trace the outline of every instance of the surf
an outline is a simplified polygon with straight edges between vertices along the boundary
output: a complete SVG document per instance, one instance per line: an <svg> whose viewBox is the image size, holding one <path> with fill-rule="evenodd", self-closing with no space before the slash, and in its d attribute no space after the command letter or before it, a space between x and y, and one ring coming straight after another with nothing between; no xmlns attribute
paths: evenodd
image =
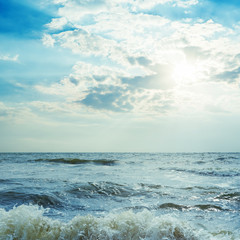
<svg viewBox="0 0 240 240"><path fill-rule="evenodd" d="M22 205L7 211L1 208L0 213L0 239L18 239L25 240L29 239L34 240L57 240L55 239L64 240L128 240L152 240L163 239L190 240L211 239L209 234L204 230L195 228L186 222L175 219L167 215L158 217L153 215L150 211L146 210L136 213L129 211L118 213L111 213L103 217L96 217L91 215L83 216L76 216L68 222L62 222L58 220L54 220L44 215L47 210L38 206L30 205Z"/></svg>

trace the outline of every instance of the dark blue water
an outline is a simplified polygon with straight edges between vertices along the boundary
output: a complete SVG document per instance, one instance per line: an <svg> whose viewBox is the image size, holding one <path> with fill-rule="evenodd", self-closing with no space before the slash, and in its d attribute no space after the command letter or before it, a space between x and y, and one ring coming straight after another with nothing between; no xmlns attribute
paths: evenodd
<svg viewBox="0 0 240 240"><path fill-rule="evenodd" d="M240 153L100 153L0 153L0 239L141 239L240 239Z"/></svg>

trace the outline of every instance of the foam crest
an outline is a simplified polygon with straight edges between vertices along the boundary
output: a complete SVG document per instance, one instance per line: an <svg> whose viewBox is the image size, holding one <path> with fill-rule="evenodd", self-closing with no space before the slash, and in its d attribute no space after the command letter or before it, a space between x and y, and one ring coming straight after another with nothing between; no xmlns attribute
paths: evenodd
<svg viewBox="0 0 240 240"><path fill-rule="evenodd" d="M171 240L190 240L211 239L207 233L202 230L193 228L183 221L179 221L166 215L161 217L157 217L147 210L139 213L134 213L131 211L124 212L119 214L110 214L104 217L98 218L90 215L86 216L77 216L67 223L62 222L57 220L53 220L43 215L45 210L36 206L29 206L23 205L13 209L8 212L2 209L0 211L0 239L20 239L57 240L55 239L64 240L114 240L144 240L166 239Z"/></svg>

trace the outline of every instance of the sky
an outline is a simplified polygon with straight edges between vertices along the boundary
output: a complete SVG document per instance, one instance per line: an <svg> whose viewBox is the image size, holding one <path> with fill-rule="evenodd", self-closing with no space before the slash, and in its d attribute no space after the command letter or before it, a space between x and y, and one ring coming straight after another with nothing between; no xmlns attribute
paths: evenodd
<svg viewBox="0 0 240 240"><path fill-rule="evenodd" d="M236 152L240 150L240 2L235 0L40 0L0 0L0 152L156 152Z"/></svg>

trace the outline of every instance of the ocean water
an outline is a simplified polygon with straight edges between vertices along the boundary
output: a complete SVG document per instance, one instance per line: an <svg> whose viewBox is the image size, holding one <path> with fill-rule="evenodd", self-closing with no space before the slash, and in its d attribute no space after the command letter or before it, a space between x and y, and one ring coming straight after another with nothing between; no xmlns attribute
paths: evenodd
<svg viewBox="0 0 240 240"><path fill-rule="evenodd" d="M81 153L0 153L0 239L18 240L55 239L128 240L158 239L167 240L220 240L224 239L231 240L240 239L240 153Z"/></svg>

